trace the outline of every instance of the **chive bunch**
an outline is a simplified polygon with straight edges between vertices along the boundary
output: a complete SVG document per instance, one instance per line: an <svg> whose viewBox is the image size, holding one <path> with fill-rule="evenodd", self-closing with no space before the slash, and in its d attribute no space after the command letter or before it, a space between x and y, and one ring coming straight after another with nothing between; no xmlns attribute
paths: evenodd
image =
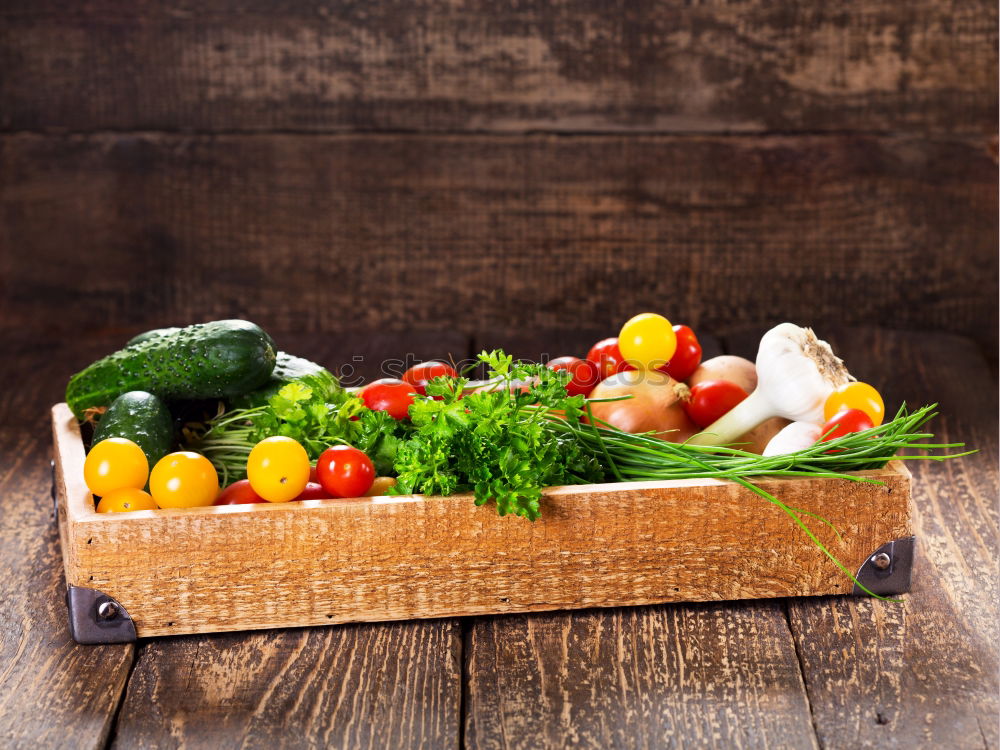
<svg viewBox="0 0 1000 750"><path fill-rule="evenodd" d="M933 438L933 433L921 431L921 427L936 416L934 404L909 412L904 404L892 420L876 427L827 441L820 441L805 449L789 454L765 457L733 447L705 446L665 442L649 434L629 434L605 425L597 427L558 420L562 430L570 432L599 458L609 473L618 481L641 481L703 478L734 479L754 476L827 477L874 483L878 480L846 473L880 468L893 458L905 459L944 460L969 453L898 454L904 450L940 451L964 447L963 443L928 443L920 441Z"/></svg>

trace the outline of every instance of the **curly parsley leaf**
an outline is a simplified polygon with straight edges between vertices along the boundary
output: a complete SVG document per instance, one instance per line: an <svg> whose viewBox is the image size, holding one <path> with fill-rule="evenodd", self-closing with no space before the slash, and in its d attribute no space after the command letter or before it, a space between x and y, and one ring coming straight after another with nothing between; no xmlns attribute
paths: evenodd
<svg viewBox="0 0 1000 750"><path fill-rule="evenodd" d="M490 386L465 394L467 381L443 378L429 384L428 392L444 400L416 401L410 411L414 431L399 448L394 466L398 474L395 494L415 493L438 494L473 491L477 506L493 500L500 515L515 514L535 521L539 516L543 488L557 484L596 481L604 477L600 466L573 441L552 428L552 419L579 421L584 402L582 396L567 397L565 386L570 376L540 365L517 362L500 350L480 353L479 360L489 367Z"/></svg>

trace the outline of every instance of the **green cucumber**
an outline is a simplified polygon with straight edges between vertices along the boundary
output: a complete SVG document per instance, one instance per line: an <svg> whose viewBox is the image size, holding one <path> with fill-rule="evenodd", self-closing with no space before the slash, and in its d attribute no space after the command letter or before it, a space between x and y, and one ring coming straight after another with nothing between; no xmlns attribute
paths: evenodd
<svg viewBox="0 0 1000 750"><path fill-rule="evenodd" d="M125 347L130 347L148 340L175 333L182 329L175 327L170 327L166 328L154 329L136 335L126 343Z"/></svg>
<svg viewBox="0 0 1000 750"><path fill-rule="evenodd" d="M170 452L173 444L173 425L170 412L160 399L153 394L143 391L130 391L117 397L101 417L93 437L93 444L112 437L126 438L136 443L146 455L150 469L164 456Z"/></svg>
<svg viewBox="0 0 1000 750"><path fill-rule="evenodd" d="M254 390L229 399L230 408L253 408L265 405L273 395L285 385L293 381L300 382L323 394L326 400L330 401L339 390L339 385L335 377L322 366L306 359L279 351L276 356L276 364L268 382Z"/></svg>
<svg viewBox="0 0 1000 750"><path fill-rule="evenodd" d="M190 400L231 397L258 388L268 381L275 365L275 346L269 335L253 323L241 320L224 320L189 326L170 333L153 336L99 360L71 378L66 391L66 401L75 415L81 419L88 408L108 406L118 395L135 390L147 391L165 400Z"/></svg>

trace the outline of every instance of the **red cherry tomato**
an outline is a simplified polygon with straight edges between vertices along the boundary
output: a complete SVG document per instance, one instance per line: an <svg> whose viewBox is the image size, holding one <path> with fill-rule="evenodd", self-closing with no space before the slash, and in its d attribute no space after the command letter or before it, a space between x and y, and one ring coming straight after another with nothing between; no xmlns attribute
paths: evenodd
<svg viewBox="0 0 1000 750"><path fill-rule="evenodd" d="M317 472L319 480L328 497L342 498L363 496L370 488L375 478L374 464L365 453L349 445L338 445L326 449L320 456L317 462Z"/></svg>
<svg viewBox="0 0 1000 750"><path fill-rule="evenodd" d="M262 498L253 490L248 479L243 479L232 483L222 490L215 500L213 504L217 506L226 505L233 505L257 503L266 503L267 501Z"/></svg>
<svg viewBox="0 0 1000 750"><path fill-rule="evenodd" d="M307 483L306 488L292 501L298 501L316 499L327 499L331 497L331 493L324 489L320 483L311 481Z"/></svg>
<svg viewBox="0 0 1000 750"><path fill-rule="evenodd" d="M676 351L668 363L657 368L678 382L684 382L691 376L698 367L702 358L702 349L692 329L685 325L674 325L673 328L677 341Z"/></svg>
<svg viewBox="0 0 1000 750"><path fill-rule="evenodd" d="M838 413L825 423L821 429L821 435L825 435L822 440L827 441L874 427L871 417L860 409L846 409Z"/></svg>
<svg viewBox="0 0 1000 750"><path fill-rule="evenodd" d="M377 411L386 411L395 419L400 420L408 418L408 408L413 402L416 391L412 385L401 380L392 378L384 378L373 382L362 389L359 394L368 408Z"/></svg>
<svg viewBox="0 0 1000 750"><path fill-rule="evenodd" d="M600 379L604 379L620 372L637 369L626 362L619 348L617 337L611 337L598 342L591 348L587 356L587 360L595 364L598 369Z"/></svg>
<svg viewBox="0 0 1000 750"><path fill-rule="evenodd" d="M457 377L457 371L448 364L438 361L430 361L414 365L403 373L402 380L415 388L416 392L422 395L426 395L426 384L435 378L444 376L451 377Z"/></svg>
<svg viewBox="0 0 1000 750"><path fill-rule="evenodd" d="M691 420L699 427L705 429L720 418L748 396L747 392L733 382L722 380L704 381L691 388L691 399L683 404L683 408Z"/></svg>
<svg viewBox="0 0 1000 750"><path fill-rule="evenodd" d="M554 359L547 363L547 367L555 371L567 371L571 373L572 378L566 387L568 395L588 395L601 379L597 365L590 361L570 356L565 356Z"/></svg>

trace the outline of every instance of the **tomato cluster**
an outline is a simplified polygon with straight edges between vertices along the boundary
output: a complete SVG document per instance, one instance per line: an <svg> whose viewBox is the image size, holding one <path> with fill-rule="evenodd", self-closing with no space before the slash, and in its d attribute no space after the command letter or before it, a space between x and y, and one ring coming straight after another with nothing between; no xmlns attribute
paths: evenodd
<svg viewBox="0 0 1000 750"><path fill-rule="evenodd" d="M94 445L84 462L84 477L89 489L100 498L97 512L126 512L164 508L187 508L211 505L233 505L363 496L371 491L375 478L374 464L364 452L348 445L334 445L322 452L314 469L303 446L290 437L274 436L260 441L251 451L247 461L247 478L234 482L220 492L217 472L210 461L199 453L180 451L165 456L149 471L147 459L137 444L124 438L109 438ZM379 486L381 492L392 484L392 480ZM148 479L149 491L144 491Z"/></svg>
<svg viewBox="0 0 1000 750"><path fill-rule="evenodd" d="M88 454L84 466L84 479L90 491L101 498L97 508L98 512L119 512L165 508L197 507L212 504L218 494L219 486L217 473L209 460L200 454L188 451L171 453L159 460L150 472L146 456L135 442L122 438L109 438L96 443ZM148 480L149 492L144 490Z"/></svg>
<svg viewBox="0 0 1000 750"><path fill-rule="evenodd" d="M568 370L573 376L566 389L569 395L588 395L599 382L620 373L637 370L640 366L659 370L679 382L686 381L701 363L702 349L693 330L687 325L672 325L662 316L646 313L632 319L623 326L620 336L602 339L592 346L583 360L570 356L561 356L547 363L553 370ZM621 344L624 339L627 356L623 353Z"/></svg>

